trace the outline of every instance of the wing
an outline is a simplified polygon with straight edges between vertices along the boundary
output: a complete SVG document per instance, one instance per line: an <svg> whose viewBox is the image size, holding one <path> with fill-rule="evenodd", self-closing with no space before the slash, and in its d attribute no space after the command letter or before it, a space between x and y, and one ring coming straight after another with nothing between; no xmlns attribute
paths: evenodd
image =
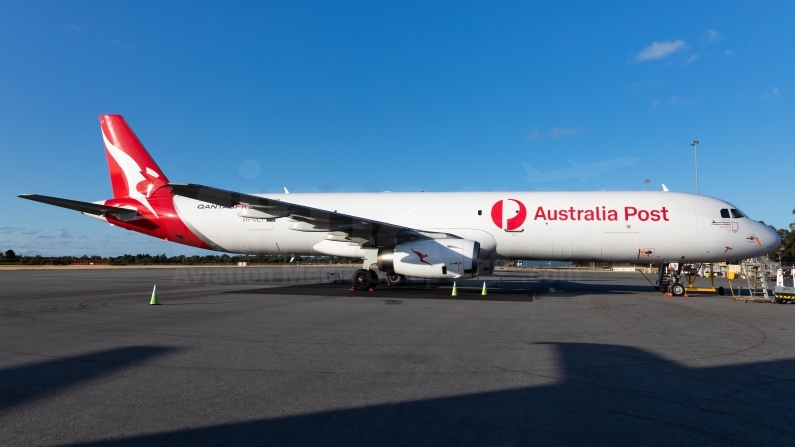
<svg viewBox="0 0 795 447"><path fill-rule="evenodd" d="M295 221L289 228L296 231L337 233L341 236L348 235L348 239L367 246L375 246L394 245L396 239L409 235L424 236L414 229L393 224L345 214L287 202L281 200L261 197L194 184L168 184L172 194L226 207L244 206L239 213L240 217L263 218L272 218L287 217Z"/></svg>
<svg viewBox="0 0 795 447"><path fill-rule="evenodd" d="M124 208L120 208L92 203L40 195L34 194L24 194L19 196L21 198L70 209L84 213L99 216L113 215L121 220L129 220L137 216L137 211Z"/></svg>

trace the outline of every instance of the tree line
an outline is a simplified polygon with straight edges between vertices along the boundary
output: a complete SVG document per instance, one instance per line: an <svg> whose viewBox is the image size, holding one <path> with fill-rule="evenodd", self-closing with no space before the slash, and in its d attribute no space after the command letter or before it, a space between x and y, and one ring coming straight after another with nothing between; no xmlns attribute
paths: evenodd
<svg viewBox="0 0 795 447"><path fill-rule="evenodd" d="M781 239L781 244L778 249L768 255L772 259L775 261L779 261L783 264L788 264L795 263L795 223L791 223L787 229L776 229ZM795 208L791 213L795 216Z"/></svg>

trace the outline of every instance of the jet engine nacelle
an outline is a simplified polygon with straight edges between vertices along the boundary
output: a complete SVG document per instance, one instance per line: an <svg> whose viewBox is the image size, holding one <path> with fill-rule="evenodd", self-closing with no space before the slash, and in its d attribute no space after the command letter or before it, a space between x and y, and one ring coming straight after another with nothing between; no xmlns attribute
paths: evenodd
<svg viewBox="0 0 795 447"><path fill-rule="evenodd" d="M462 239L432 239L400 244L392 248L381 248L378 253L377 262L379 270L390 272L411 277L435 279L471 277L477 274L479 265L478 258L480 246L477 241Z"/></svg>

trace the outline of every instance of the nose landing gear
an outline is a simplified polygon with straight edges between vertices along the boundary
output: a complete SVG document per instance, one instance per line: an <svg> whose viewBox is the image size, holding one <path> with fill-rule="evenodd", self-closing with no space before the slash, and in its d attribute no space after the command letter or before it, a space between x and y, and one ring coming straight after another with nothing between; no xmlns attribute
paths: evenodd
<svg viewBox="0 0 795 447"><path fill-rule="evenodd" d="M682 264L680 263L669 264L669 263L660 264L658 285L665 292L667 296L686 296L686 287L680 282L681 276Z"/></svg>
<svg viewBox="0 0 795 447"><path fill-rule="evenodd" d="M685 286L678 282L676 282L670 285L670 293L674 296L684 296L685 294Z"/></svg>

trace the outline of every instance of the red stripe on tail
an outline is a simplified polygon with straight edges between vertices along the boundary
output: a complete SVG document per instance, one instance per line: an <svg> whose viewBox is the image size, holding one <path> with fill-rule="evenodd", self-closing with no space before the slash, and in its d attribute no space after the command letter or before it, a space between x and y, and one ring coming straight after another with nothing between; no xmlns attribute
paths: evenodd
<svg viewBox="0 0 795 447"><path fill-rule="evenodd" d="M107 158L114 198L133 198L150 197L153 192L168 183L168 179L144 147L121 115L100 115L100 122Z"/></svg>

